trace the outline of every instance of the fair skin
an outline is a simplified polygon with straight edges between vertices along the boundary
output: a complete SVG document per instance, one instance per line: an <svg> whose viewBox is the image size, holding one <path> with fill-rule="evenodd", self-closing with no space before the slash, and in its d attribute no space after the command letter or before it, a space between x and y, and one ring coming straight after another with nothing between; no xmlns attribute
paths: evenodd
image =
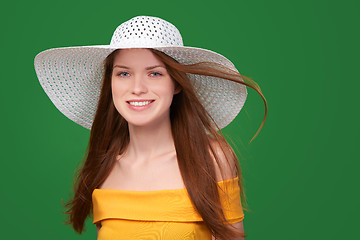
<svg viewBox="0 0 360 240"><path fill-rule="evenodd" d="M118 112L128 121L130 141L128 147L125 153L118 157L117 161L110 174L100 188L107 189L115 189L139 191L144 191L185 188L177 162L176 153L171 131L170 118L170 107L174 94L176 94L181 90L175 88L174 82L169 75L163 63L155 57L151 51L146 49L129 49L119 51L115 57L111 85L114 104ZM240 230L242 227L242 222L232 224ZM101 224L97 224L97 230L99 231Z"/></svg>

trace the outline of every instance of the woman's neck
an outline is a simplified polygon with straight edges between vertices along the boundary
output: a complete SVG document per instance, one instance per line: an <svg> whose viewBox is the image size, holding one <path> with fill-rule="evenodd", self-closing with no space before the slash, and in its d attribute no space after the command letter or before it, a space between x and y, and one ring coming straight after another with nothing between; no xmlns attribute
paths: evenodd
<svg viewBox="0 0 360 240"><path fill-rule="evenodd" d="M129 145L126 152L127 157L129 157L135 162L141 163L145 163L156 157L169 152L175 151L175 147L172 135L170 119L167 119L159 124L155 124L148 126L139 126L129 125L129 130L130 140Z"/></svg>

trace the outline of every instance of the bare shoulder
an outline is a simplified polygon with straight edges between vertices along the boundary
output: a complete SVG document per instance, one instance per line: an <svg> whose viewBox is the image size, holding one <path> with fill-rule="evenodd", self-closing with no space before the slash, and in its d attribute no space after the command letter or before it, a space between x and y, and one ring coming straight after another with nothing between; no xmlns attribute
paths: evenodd
<svg viewBox="0 0 360 240"><path fill-rule="evenodd" d="M211 147L213 151L216 154L217 158L217 160L214 156L214 155L210 149L210 153L213 158L215 169L217 181L220 181L230 179L236 177L236 172L237 166L236 162L237 160L231 148L228 144L226 146L212 139L210 142Z"/></svg>

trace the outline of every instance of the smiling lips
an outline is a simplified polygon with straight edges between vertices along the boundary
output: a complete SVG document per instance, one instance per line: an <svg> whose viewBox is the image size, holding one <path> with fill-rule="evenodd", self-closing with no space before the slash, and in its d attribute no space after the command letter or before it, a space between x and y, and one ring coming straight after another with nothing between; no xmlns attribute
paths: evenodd
<svg viewBox="0 0 360 240"><path fill-rule="evenodd" d="M127 101L129 108L133 110L139 111L144 110L150 107L151 105L155 100L129 100L131 101Z"/></svg>

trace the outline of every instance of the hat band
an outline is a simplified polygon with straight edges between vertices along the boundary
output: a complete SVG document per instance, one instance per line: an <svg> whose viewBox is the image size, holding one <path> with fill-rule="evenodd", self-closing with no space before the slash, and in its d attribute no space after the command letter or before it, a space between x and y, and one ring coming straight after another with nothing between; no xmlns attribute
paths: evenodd
<svg viewBox="0 0 360 240"><path fill-rule="evenodd" d="M183 47L183 44L178 42L179 43L171 42L166 42L159 38L153 39L155 38L146 38L142 37L142 38L135 39L137 38L122 39L118 42L111 42L110 47L117 48L146 48L165 47Z"/></svg>

